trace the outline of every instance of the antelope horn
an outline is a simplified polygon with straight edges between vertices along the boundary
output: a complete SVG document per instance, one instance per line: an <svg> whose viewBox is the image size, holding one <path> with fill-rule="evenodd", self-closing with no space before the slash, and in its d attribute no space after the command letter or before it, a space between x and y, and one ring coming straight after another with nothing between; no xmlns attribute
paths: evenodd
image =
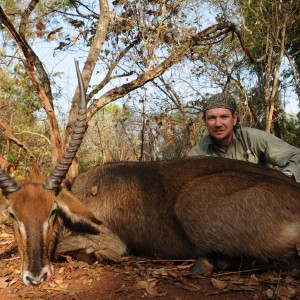
<svg viewBox="0 0 300 300"><path fill-rule="evenodd" d="M6 196L7 194L15 192L20 189L20 187L16 182L15 180L11 178L11 176L2 169L0 167L0 187L2 190L2 194Z"/></svg>
<svg viewBox="0 0 300 300"><path fill-rule="evenodd" d="M87 127L86 125L87 115L86 98L84 88L83 80L79 68L78 63L79 62L75 61L76 69L80 91L80 100L78 113L77 117L70 140L69 144L63 156L47 179L43 187L50 190L55 190L59 189L60 185L65 177L80 146L84 136Z"/></svg>

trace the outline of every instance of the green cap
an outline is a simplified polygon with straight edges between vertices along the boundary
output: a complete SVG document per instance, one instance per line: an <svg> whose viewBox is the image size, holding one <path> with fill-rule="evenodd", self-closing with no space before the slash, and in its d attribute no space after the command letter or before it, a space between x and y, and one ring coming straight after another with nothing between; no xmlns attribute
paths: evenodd
<svg viewBox="0 0 300 300"><path fill-rule="evenodd" d="M212 96L205 101L203 107L203 111L216 108L224 108L232 110L234 112L238 111L237 110L237 106L236 102L233 97L228 94L223 93L219 93Z"/></svg>

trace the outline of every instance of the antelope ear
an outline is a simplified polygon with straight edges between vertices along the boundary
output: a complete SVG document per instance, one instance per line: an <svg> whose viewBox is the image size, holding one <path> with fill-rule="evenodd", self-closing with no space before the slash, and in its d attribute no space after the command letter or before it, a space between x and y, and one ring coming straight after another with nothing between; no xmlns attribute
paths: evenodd
<svg viewBox="0 0 300 300"><path fill-rule="evenodd" d="M59 214L63 220L66 227L73 231L85 233L96 234L100 234L99 226L103 223L95 217L93 213L88 210L86 206L69 192L63 189L59 194L56 200L57 201L58 209Z"/></svg>

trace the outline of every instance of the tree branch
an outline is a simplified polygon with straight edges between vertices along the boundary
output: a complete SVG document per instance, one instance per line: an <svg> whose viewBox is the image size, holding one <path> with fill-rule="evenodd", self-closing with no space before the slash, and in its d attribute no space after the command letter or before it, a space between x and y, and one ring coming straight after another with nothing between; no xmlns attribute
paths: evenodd
<svg viewBox="0 0 300 300"><path fill-rule="evenodd" d="M248 48L246 46L240 32L236 27L234 24L234 31L238 38L241 46L244 51L247 55L251 62L252 63L258 63L266 59L266 55L264 55L259 58L256 57L252 55L252 54Z"/></svg>
<svg viewBox="0 0 300 300"><path fill-rule="evenodd" d="M132 91L142 86L148 82L159 76L165 72L168 68L182 60L186 55L191 48L198 45L205 39L207 40L205 41L212 40L216 37L213 35L217 33L222 30L224 35L226 35L230 32L236 28L233 23L227 22L229 23L220 23L209 27L192 37L188 39L183 40L178 48L173 51L162 63L142 74L135 79L130 82L118 87L114 88L107 92L98 99L94 100L89 107L88 112L88 121L92 118L98 110L107 104L120 98Z"/></svg>
<svg viewBox="0 0 300 300"><path fill-rule="evenodd" d="M44 68L42 63L31 47L27 42L26 46L29 52L33 59L33 63L37 70L39 74L41 82L41 84L45 92L52 107L53 109L52 96L51 87L49 78ZM24 12L21 15L21 19L19 29L19 33L21 37L25 42L26 40L26 31L27 25L29 22L29 17L32 12L37 4L41 1L39 0L31 0Z"/></svg>
<svg viewBox="0 0 300 300"><path fill-rule="evenodd" d="M117 57L109 68L107 73L105 77L101 82L102 83L98 84L88 96L89 100L90 99L95 95L112 79L111 75L113 71L120 61L130 49L136 45L140 40L138 37L137 39L119 53L118 57Z"/></svg>
<svg viewBox="0 0 300 300"><path fill-rule="evenodd" d="M106 38L107 33L109 24L109 7L108 0L100 0L100 13L99 20L95 35L87 58L85 64L83 68L82 74L84 86L87 87L91 79L94 69L96 63L100 53L103 44ZM68 142L69 138L76 116L79 98L79 87L77 86L75 93L72 100L71 109L70 108L68 123L66 128L67 132L65 140L65 144L69 143Z"/></svg>
<svg viewBox="0 0 300 300"><path fill-rule="evenodd" d="M26 63L24 62L26 69L26 73L30 78L38 93L42 102L43 107L47 114L51 132L51 136L54 152L51 158L54 166L62 155L62 147L61 140L59 132L58 125L53 108L52 104L51 99L49 99L43 88L40 84L38 79L34 71L35 63L34 56L31 54L34 53L26 41L16 30L4 11L0 5L0 20L7 28L16 41L19 47L22 51L26 59ZM37 1L32 1L31 4L35 2ZM26 19L26 13L24 18Z"/></svg>
<svg viewBox="0 0 300 300"><path fill-rule="evenodd" d="M31 167L34 172L39 173L39 170L35 156L33 154L27 146L18 139L15 136L11 127L4 121L0 119L0 127L2 127L7 138L12 141L16 144L21 148L25 150L28 156Z"/></svg>

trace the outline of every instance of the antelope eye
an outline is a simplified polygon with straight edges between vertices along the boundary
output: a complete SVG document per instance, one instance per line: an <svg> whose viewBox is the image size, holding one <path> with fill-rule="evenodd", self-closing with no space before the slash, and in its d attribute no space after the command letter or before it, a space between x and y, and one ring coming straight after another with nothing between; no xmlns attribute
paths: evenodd
<svg viewBox="0 0 300 300"><path fill-rule="evenodd" d="M17 219L15 215L13 215L15 214L10 211L9 212L9 217L14 220L17 221Z"/></svg>
<svg viewBox="0 0 300 300"><path fill-rule="evenodd" d="M52 210L49 216L49 220L50 219L56 215L57 213L57 209L56 208Z"/></svg>

